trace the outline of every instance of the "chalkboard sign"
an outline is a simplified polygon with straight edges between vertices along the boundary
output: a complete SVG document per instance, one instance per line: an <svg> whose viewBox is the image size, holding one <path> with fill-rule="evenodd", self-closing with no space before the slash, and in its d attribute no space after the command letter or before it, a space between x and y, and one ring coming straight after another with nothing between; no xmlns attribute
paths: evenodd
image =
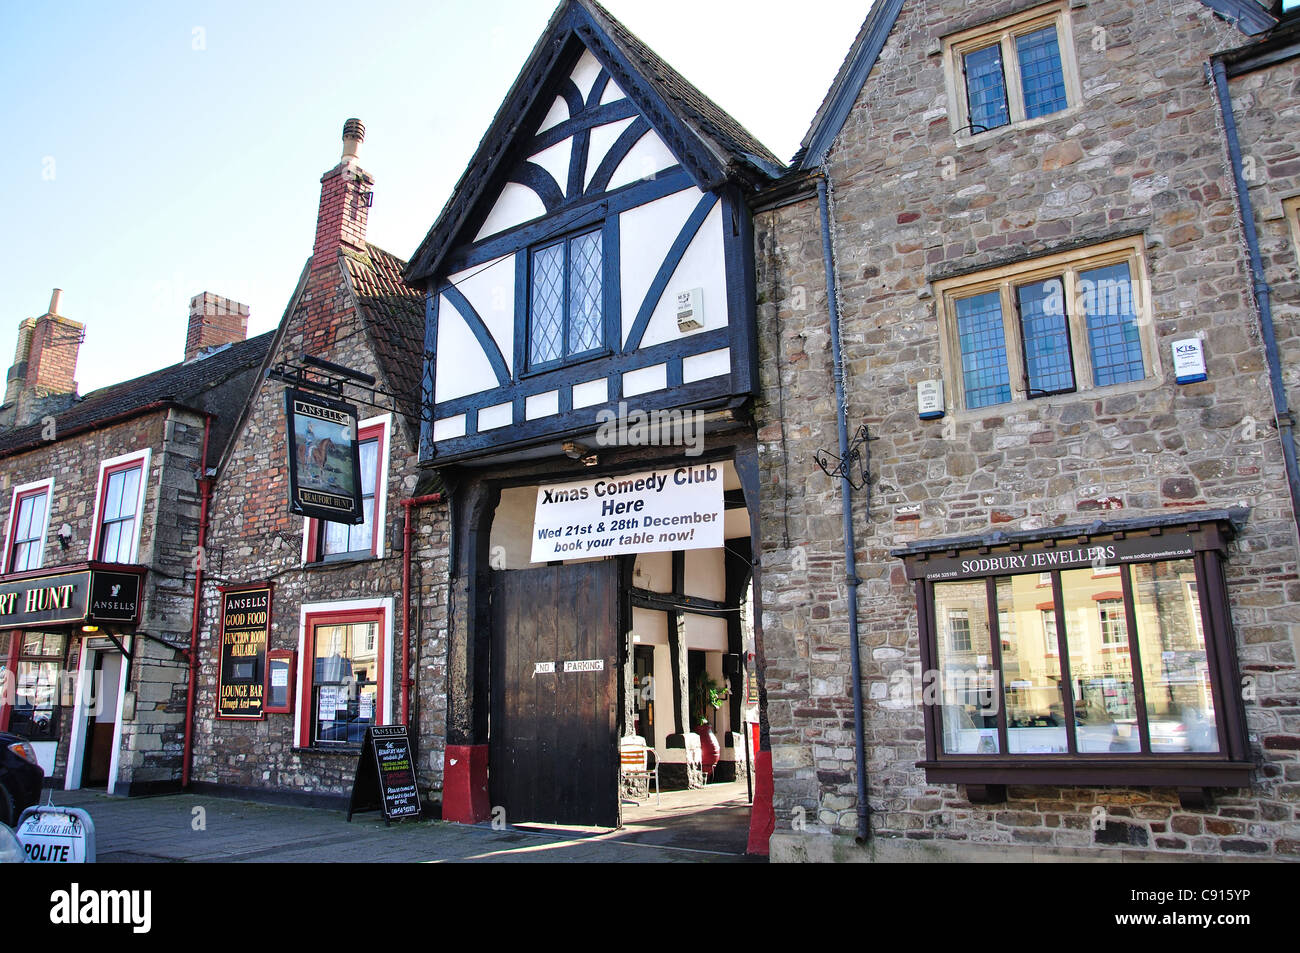
<svg viewBox="0 0 1300 953"><path fill-rule="evenodd" d="M267 584L249 588L222 590L222 620L218 675L217 716L224 719L261 719L264 715L264 699L266 684L266 659L270 632L271 586Z"/></svg>
<svg viewBox="0 0 1300 953"><path fill-rule="evenodd" d="M349 822L355 813L377 810L383 810L387 824L390 820L421 816L421 807L408 734L406 725L392 726L375 726L367 729L356 773L348 814Z"/></svg>

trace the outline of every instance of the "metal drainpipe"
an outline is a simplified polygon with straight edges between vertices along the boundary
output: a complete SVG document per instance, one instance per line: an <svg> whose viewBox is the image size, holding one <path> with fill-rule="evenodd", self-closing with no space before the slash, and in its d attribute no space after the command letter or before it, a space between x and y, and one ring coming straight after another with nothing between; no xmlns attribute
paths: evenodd
<svg viewBox="0 0 1300 953"><path fill-rule="evenodd" d="M1286 468L1293 509L1293 517L1300 521L1300 466L1298 466L1292 415L1289 409L1282 373L1271 309L1271 291L1266 279L1255 226L1253 207L1242 169L1242 157L1224 64L1216 60L1206 71L1211 72L1219 102L1244 232L1248 248L1254 295L1258 309L1262 337L1269 369L1269 379Z"/></svg>
<svg viewBox="0 0 1300 953"><path fill-rule="evenodd" d="M865 750L863 705L858 627L857 597L860 581L856 572L855 538L851 507L851 485L846 470L841 480L842 520L848 590L851 673L853 688L856 778L857 782L857 823L856 840L860 845L870 839L868 792ZM817 184L834 369L839 453L841 460L847 460L849 453L847 415L836 281L834 267L827 184L828 174L823 168Z"/></svg>
<svg viewBox="0 0 1300 953"><path fill-rule="evenodd" d="M212 482L207 473L207 454L212 420L211 416L206 416L197 483L201 493L201 499L197 541L197 559L195 568L194 591L190 645L187 655L188 671L186 709L183 744L182 789L190 788L193 757L195 713L198 667L198 645L201 616L203 573L206 557L204 550L208 525L208 512L211 496Z"/></svg>

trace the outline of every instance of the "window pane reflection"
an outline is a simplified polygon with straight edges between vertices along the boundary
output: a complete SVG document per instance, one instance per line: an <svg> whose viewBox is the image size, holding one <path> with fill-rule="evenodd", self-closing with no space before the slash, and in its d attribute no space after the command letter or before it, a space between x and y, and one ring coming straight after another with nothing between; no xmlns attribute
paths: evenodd
<svg viewBox="0 0 1300 953"><path fill-rule="evenodd" d="M1139 752L1141 748L1136 718L1136 698L1121 578L1102 567L1061 572L1078 753Z"/></svg>
<svg viewBox="0 0 1300 953"><path fill-rule="evenodd" d="M1193 563L1189 559L1134 566L1133 591L1152 753L1219 752L1215 707L1209 677L1207 657Z"/></svg>
<svg viewBox="0 0 1300 953"><path fill-rule="evenodd" d="M992 663L990 629L985 582L938 583L934 586L936 619L939 631L939 695L942 714L944 751L951 754L998 753L997 712L998 702Z"/></svg>
<svg viewBox="0 0 1300 953"><path fill-rule="evenodd" d="M1036 574L998 578L996 586L1002 656L1004 702L1007 711L1008 751L1021 754L1053 754L1068 752L1068 739L1060 685L1061 675L1051 590L1040 588Z"/></svg>

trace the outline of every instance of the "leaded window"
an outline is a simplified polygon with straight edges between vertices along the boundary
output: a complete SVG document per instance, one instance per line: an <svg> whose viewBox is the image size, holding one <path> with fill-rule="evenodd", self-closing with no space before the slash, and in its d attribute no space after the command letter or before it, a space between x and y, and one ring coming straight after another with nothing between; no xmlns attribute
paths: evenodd
<svg viewBox="0 0 1300 953"><path fill-rule="evenodd" d="M574 236L532 250L530 259L528 348L530 369L551 366L601 349L604 345L604 254L602 233L598 230Z"/></svg>

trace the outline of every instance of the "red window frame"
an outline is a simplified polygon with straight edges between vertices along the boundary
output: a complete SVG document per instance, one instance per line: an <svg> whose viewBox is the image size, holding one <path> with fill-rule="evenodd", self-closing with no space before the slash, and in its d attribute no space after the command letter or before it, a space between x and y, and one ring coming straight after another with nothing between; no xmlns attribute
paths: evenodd
<svg viewBox="0 0 1300 953"><path fill-rule="evenodd" d="M110 562L119 562L115 559L111 560L104 559L101 550L106 519L107 490L110 479L114 475L136 469L140 470L140 476L133 519L136 523L135 530L134 559L138 559L138 545L141 528L139 524L143 516L141 501L146 491L144 465L144 457L139 457L103 470L98 493L96 510L97 516L94 528L94 538L90 551L90 558L95 561Z"/></svg>
<svg viewBox="0 0 1300 953"><path fill-rule="evenodd" d="M46 496L45 525L37 538L38 542L45 537L50 517L50 508L51 486L48 484L28 491L17 493L14 497L10 512L8 530L6 536L7 543L4 562L4 572L13 571L15 551L20 542L15 536L18 519L23 503L28 500L40 496ZM41 552L39 565L28 569L38 569L44 565L44 553Z"/></svg>
<svg viewBox="0 0 1300 953"><path fill-rule="evenodd" d="M298 700L299 748L319 751L356 749L355 745L341 742L318 745L313 737L312 726L316 706L313 691L315 664L315 631L318 626L330 626L372 622L376 624L376 709L372 725L383 725L388 673L388 647L386 636L387 609L382 607L345 610L325 610L306 613L304 619L303 650L299 667Z"/></svg>
<svg viewBox="0 0 1300 953"><path fill-rule="evenodd" d="M380 533L379 529L382 515L379 511L380 481L385 478L388 447L385 424L380 422L358 430L357 445L373 439L377 441L375 488L375 503L372 509L372 534L370 556L378 556ZM324 540L323 520L308 518L306 531L307 537L307 552L306 561L311 564L357 557L363 551L326 555L321 552Z"/></svg>

